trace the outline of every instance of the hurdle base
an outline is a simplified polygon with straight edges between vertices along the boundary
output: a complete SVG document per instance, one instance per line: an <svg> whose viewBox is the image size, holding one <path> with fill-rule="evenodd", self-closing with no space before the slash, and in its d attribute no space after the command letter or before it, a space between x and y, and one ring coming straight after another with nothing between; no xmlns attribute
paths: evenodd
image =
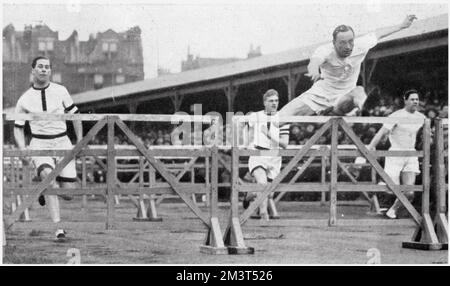
<svg viewBox="0 0 450 286"><path fill-rule="evenodd" d="M277 216L269 215L269 219L277 220L280 219L280 216ZM253 215L249 217L252 219L261 219L261 216L259 215Z"/></svg>
<svg viewBox="0 0 450 286"><path fill-rule="evenodd" d="M444 250L444 244L440 243L431 243L411 242L403 242L402 244L402 248L414 249L421 250ZM448 244L447 246L446 250L448 248Z"/></svg>
<svg viewBox="0 0 450 286"><path fill-rule="evenodd" d="M204 254L220 255L224 255L228 254L228 249L225 247L215 247L207 245L203 245L201 246L200 247L200 252Z"/></svg>
<svg viewBox="0 0 450 286"><path fill-rule="evenodd" d="M133 221L140 222L149 222L147 221L156 222L161 222L164 220L160 217L156 218L143 218L135 217L134 216Z"/></svg>
<svg viewBox="0 0 450 286"><path fill-rule="evenodd" d="M255 249L252 247L242 247L228 246L228 254L233 255L244 255L253 254L255 253Z"/></svg>

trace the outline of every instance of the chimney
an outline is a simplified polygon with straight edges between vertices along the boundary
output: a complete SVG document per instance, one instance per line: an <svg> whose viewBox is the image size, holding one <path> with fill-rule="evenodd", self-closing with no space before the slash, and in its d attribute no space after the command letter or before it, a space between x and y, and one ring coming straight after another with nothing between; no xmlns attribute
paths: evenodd
<svg viewBox="0 0 450 286"><path fill-rule="evenodd" d="M30 25L25 25L23 36L24 43L26 48L30 48L31 47L32 37L32 26Z"/></svg>

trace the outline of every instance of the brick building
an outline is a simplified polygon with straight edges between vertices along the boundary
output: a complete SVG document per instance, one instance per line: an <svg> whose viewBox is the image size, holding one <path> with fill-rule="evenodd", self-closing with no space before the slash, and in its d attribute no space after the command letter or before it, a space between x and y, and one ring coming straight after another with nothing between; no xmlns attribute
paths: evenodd
<svg viewBox="0 0 450 286"><path fill-rule="evenodd" d="M14 25L10 24L3 29L3 102L4 108L14 106L21 94L29 87L31 79L30 74L32 58L41 55L48 56L52 62L52 81L63 84L73 94L85 91L144 79L143 62L143 55L140 28L136 26L124 32L118 33L110 29L95 36L91 35L87 41L80 41L76 30L65 40L59 40L57 31L53 31L47 26L43 24L25 26L24 31L16 31Z"/></svg>

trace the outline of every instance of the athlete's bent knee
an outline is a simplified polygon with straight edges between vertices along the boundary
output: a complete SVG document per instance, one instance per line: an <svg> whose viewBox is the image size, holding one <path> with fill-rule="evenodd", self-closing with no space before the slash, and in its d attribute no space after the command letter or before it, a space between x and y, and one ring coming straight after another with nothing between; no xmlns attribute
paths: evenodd
<svg viewBox="0 0 450 286"><path fill-rule="evenodd" d="M53 170L53 169L45 167L44 169L43 167L42 171L41 169L39 175L41 179L43 179L47 177Z"/></svg>
<svg viewBox="0 0 450 286"><path fill-rule="evenodd" d="M410 201L412 201L414 198L414 192L412 191L408 191L404 193L405 197Z"/></svg>

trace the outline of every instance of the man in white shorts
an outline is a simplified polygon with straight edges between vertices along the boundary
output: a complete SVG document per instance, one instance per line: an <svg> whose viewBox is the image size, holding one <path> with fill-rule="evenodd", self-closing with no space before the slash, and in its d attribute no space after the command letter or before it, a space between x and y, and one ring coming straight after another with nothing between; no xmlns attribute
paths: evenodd
<svg viewBox="0 0 450 286"><path fill-rule="evenodd" d="M248 124L251 137L249 148L260 150L267 150L267 156L250 156L248 163L249 172L255 179L258 184L265 185L279 174L282 162L282 157L277 154L277 150L281 147L286 148L288 144L289 132L280 133L278 126L277 128L278 118L277 112L279 101L278 91L270 88L263 96L264 110L250 114ZM268 202L267 197L258 209L262 220L269 220L268 207ZM262 195L262 193L257 193L256 196Z"/></svg>
<svg viewBox="0 0 450 286"><path fill-rule="evenodd" d="M415 150L416 137L419 130L423 125L423 124L384 124L373 138L368 146L368 150L375 150L377 145L384 136L388 133L391 146L389 150ZM420 174L418 157L386 157L384 170L397 185L401 183L404 185L415 185L416 174ZM424 120L426 116L417 111L419 104L419 93L413 89L405 92L403 96L405 107L391 114L387 117L393 118L398 117ZM394 203L385 214L390 218L397 218L396 213L402 204L397 198ZM414 197L414 192L405 192L405 195L411 202Z"/></svg>
<svg viewBox="0 0 450 286"><path fill-rule="evenodd" d="M369 50L376 45L379 40L403 29L409 28L416 17L413 15L408 15L404 21L399 25L392 28L370 33L364 36L356 38L353 29L349 26L345 25L341 25L334 29L332 43L320 46L315 51L311 57L306 76L310 77L314 83L311 88L285 105L279 112L280 117L297 115L300 116L309 116L317 114L322 115L328 114L342 116L353 111L361 110L366 100L367 96L362 86L356 86L360 70L361 65ZM289 124L282 125L282 130L289 130Z"/></svg>
<svg viewBox="0 0 450 286"><path fill-rule="evenodd" d="M32 61L32 71L33 81L32 85L19 99L16 105L15 113L48 113L52 114L77 113L79 112L65 86L50 82L51 70L51 65L50 61L47 57L39 56ZM30 121L31 136L30 149L34 150L45 149L55 150L60 149L72 149L73 147L71 142L67 135L67 127L65 121ZM60 227L60 210L58 196L55 195L39 196L39 203L43 205L47 204L52 221L56 224L56 237L59 241L65 239L66 231ZM62 159L61 157L36 157L31 158L36 169L38 177L43 180L50 174L55 167L56 163ZM61 172L55 180L60 184L62 188L73 188L77 178L75 160L72 160ZM25 135L24 131L25 121L21 120L15 120L14 137L19 149L26 149ZM82 137L82 125L80 121L73 121L77 142L81 141ZM58 187L54 181L51 185Z"/></svg>

